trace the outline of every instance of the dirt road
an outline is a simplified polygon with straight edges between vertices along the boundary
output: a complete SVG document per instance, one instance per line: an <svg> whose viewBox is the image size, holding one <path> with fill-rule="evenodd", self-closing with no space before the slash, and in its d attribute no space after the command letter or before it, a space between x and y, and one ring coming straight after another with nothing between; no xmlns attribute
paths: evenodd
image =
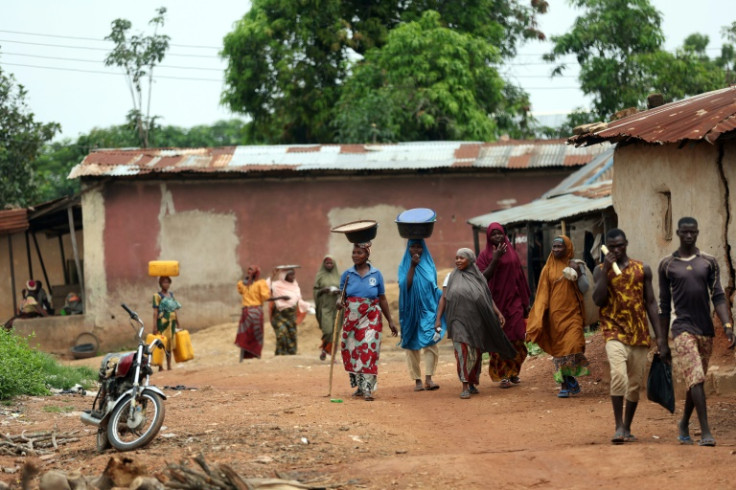
<svg viewBox="0 0 736 490"><path fill-rule="evenodd" d="M436 391L413 392L413 381L408 378L403 352L395 344L395 339L385 338L379 370L379 383L375 402L351 399L347 374L336 364L333 397L344 401L332 404L326 396L329 364L318 360L319 337L313 318L300 329L300 356L273 357L273 332L267 332L264 359L239 362L233 343L235 324L221 325L192 335L196 359L167 372L155 374L151 382L161 387L183 385L197 390L167 390L165 430L147 447L132 454L158 472L169 462L202 452L209 462L226 462L245 477L289 477L352 488L598 488L734 488L732 464L736 461L736 396L709 398L711 420L718 447L679 446L676 440L676 419L683 403L680 399L675 416L642 398L633 429L639 441L618 446L610 444L613 426L600 337L591 338L588 353L593 361L593 376L581 380L583 394L569 399L558 399L551 375L551 363L545 355L526 361L520 385L503 391L484 372L478 396L462 401L450 344L443 340L437 381L442 387ZM15 434L57 427L60 431L81 430L80 441L61 447L55 457L43 463L43 469L79 470L88 475L99 475L112 453L96 454L94 432L78 422L78 412L91 404L91 398L60 395L43 398L24 398L0 409L0 433ZM25 458L0 454L0 481L14 483ZM96 368L99 360L87 361Z"/></svg>

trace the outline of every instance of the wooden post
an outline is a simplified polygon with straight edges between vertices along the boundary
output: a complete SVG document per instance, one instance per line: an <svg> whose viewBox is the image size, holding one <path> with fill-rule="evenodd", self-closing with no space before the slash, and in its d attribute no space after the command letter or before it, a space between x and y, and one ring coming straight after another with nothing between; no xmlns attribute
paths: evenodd
<svg viewBox="0 0 736 490"><path fill-rule="evenodd" d="M73 210L71 206L67 208L71 240L77 275L79 280L81 293L84 306L86 311L86 296L84 283L84 279L82 274L77 243L74 223Z"/></svg>
<svg viewBox="0 0 736 490"><path fill-rule="evenodd" d="M328 393L327 397L331 397L332 391L333 374L335 353L336 352L337 334L338 330L341 329L342 325L339 321L344 314L346 306L345 304L346 290L348 283L349 275L346 275L345 281L338 300L343 304L342 310L337 312L333 328L330 362L329 381Z"/></svg>
<svg viewBox="0 0 736 490"><path fill-rule="evenodd" d="M561 223L561 234L567 236L566 229L566 224L564 220L562 220Z"/></svg>
<svg viewBox="0 0 736 490"><path fill-rule="evenodd" d="M62 269L64 276L64 284L67 285L69 284L69 273L66 266L66 259L63 244L63 238L61 234L59 234L58 239L60 251L60 255L62 264Z"/></svg>
<svg viewBox="0 0 736 490"><path fill-rule="evenodd" d="M480 251L479 235L480 229L479 227L473 226L473 239L476 257L479 255Z"/></svg>
<svg viewBox="0 0 736 490"><path fill-rule="evenodd" d="M44 278L47 287L50 295L54 296L53 295L52 287L48 277L44 262L40 250L35 233L36 232L31 232L31 236L32 236L35 248L42 270Z"/></svg>
<svg viewBox="0 0 736 490"><path fill-rule="evenodd" d="M29 233L27 229L25 232L25 239L26 251L28 267L28 279L33 281L34 277L32 264L29 237Z"/></svg>
<svg viewBox="0 0 736 490"><path fill-rule="evenodd" d="M12 235L8 233L7 237L8 241L9 260L9 264L11 279L11 285L13 304L13 317L17 314L16 309L18 306L16 288L16 283L14 267L14 262L12 240Z"/></svg>

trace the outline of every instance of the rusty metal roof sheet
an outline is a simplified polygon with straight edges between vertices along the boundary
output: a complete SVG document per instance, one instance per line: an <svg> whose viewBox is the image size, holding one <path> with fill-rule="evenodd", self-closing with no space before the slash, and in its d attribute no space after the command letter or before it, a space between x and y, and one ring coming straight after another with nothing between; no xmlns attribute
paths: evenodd
<svg viewBox="0 0 736 490"><path fill-rule="evenodd" d="M598 155L589 163L580 168L561 181L558 185L543 194L540 198L547 198L562 194L569 193L572 188L594 184L604 181L612 181L613 178L614 146L609 146L606 150Z"/></svg>
<svg viewBox="0 0 736 490"><path fill-rule="evenodd" d="M569 141L576 145L593 144L606 141L615 142L630 140L638 140L649 143L675 143L687 140L704 140L712 144L726 134L736 130L736 85L726 88L701 94L679 101L670 103L623 118L609 123L607 128L594 133L589 133L572 137Z"/></svg>
<svg viewBox="0 0 736 490"><path fill-rule="evenodd" d="M497 222L507 226L529 222L556 222L564 219L568 219L613 207L611 192L611 181L605 180L590 185L586 185L570 189L569 193L547 198L539 199L526 204L507 209L496 211L469 219L467 222L471 225L485 230L490 223Z"/></svg>
<svg viewBox="0 0 736 490"><path fill-rule="evenodd" d="M126 149L100 150L92 152L70 172L69 178L92 176L130 176L157 173L182 173L186 172L235 173L289 171L325 171L352 172L449 168L474 168L513 169L572 166L576 167L588 163L597 155L606 150L607 145L585 148L576 148L561 140L509 141L492 143L472 142L416 142L393 144L295 145L248 146L184 149Z"/></svg>
<svg viewBox="0 0 736 490"><path fill-rule="evenodd" d="M0 235L12 234L29 229L28 214L28 209L24 208L19 208L21 209L0 210Z"/></svg>

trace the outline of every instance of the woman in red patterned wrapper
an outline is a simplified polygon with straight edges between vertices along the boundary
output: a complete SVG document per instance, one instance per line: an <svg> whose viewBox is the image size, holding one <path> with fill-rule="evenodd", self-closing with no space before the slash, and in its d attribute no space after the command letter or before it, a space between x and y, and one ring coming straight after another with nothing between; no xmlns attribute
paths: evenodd
<svg viewBox="0 0 736 490"><path fill-rule="evenodd" d="M260 358L263 345L264 326L263 303L286 298L272 298L269 287L266 280L260 278L260 267L252 264L248 269L245 278L237 283L237 289L242 298L242 312L238 327L235 343L240 349L240 363L243 359Z"/></svg>
<svg viewBox="0 0 736 490"><path fill-rule="evenodd" d="M338 308L345 308L341 346L344 368L350 375L351 387L357 388L353 396L361 396L367 401L372 401L376 387L382 330L381 312L388 321L392 336L398 336L398 331L392 318L386 298L384 282L381 272L369 263L371 242L354 244L352 255L354 266L342 273L340 283L340 290L348 280L344 304L338 304Z"/></svg>

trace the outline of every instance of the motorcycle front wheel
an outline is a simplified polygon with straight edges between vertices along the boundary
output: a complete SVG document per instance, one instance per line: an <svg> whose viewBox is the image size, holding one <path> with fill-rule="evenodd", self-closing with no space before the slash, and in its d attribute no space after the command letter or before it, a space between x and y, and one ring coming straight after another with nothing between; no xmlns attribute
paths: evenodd
<svg viewBox="0 0 736 490"><path fill-rule="evenodd" d="M165 411L163 401L160 396L149 391L145 391L139 397L132 418L130 412L130 408L133 397L129 396L121 401L114 409L107 426L107 437L111 445L119 451L128 451L142 447L150 443L160 430L164 420Z"/></svg>

